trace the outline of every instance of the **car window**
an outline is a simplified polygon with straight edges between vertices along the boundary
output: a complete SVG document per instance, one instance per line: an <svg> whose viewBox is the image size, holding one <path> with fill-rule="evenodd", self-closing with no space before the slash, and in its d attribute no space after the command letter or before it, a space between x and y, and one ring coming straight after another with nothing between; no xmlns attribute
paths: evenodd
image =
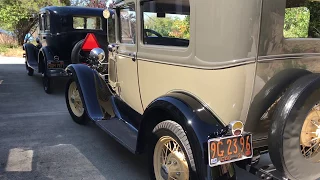
<svg viewBox="0 0 320 180"><path fill-rule="evenodd" d="M39 17L39 27L41 33L44 29L44 14L40 14Z"/></svg>
<svg viewBox="0 0 320 180"><path fill-rule="evenodd" d="M120 42L122 43L131 44L135 44L136 35L135 30L136 32L136 18L135 5L132 3L126 6L121 8L120 11Z"/></svg>
<svg viewBox="0 0 320 180"><path fill-rule="evenodd" d="M101 18L99 17L81 17L75 16L77 17L73 17L73 28L76 29L89 29L98 30L102 29L101 24Z"/></svg>
<svg viewBox="0 0 320 180"><path fill-rule="evenodd" d="M287 0L286 8L285 10L284 29L283 33L285 38L320 38L320 18L319 20L320 12L320 2L316 1L306 0Z"/></svg>
<svg viewBox="0 0 320 180"><path fill-rule="evenodd" d="M143 40L144 44L160 45L167 46L177 46L186 47L189 45L190 33L190 9L189 0L156 0L154 1L144 2L142 6L143 12Z"/></svg>
<svg viewBox="0 0 320 180"><path fill-rule="evenodd" d="M45 14L45 30L50 30L50 18L49 14Z"/></svg>
<svg viewBox="0 0 320 180"><path fill-rule="evenodd" d="M107 31L108 29L107 35L108 33L108 42L110 43L114 43L116 42L115 33L115 18L114 14L109 18L107 20L108 27Z"/></svg>

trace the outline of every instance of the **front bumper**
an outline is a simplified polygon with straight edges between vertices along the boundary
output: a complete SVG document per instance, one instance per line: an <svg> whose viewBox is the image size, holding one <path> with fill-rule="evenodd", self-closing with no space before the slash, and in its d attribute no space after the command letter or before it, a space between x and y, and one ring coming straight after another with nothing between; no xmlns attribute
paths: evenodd
<svg viewBox="0 0 320 180"><path fill-rule="evenodd" d="M64 70L66 69L48 69L46 74L47 74L48 77L67 77L70 75Z"/></svg>

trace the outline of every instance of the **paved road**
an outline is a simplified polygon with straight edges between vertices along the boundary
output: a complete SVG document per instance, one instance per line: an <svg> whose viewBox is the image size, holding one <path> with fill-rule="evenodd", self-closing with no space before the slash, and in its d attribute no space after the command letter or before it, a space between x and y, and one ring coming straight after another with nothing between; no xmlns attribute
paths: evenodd
<svg viewBox="0 0 320 180"><path fill-rule="evenodd" d="M106 180L141 180L148 179L147 164L147 160L145 156L137 156L132 154L127 150L92 123L86 126L82 126L73 122L67 111L64 98L64 88L66 81L65 79L60 79L54 82L54 91L52 95L47 95L42 89L41 75L36 74L32 77L27 76L25 71L23 58L8 58L0 57L0 179L57 179L64 180L69 179ZM251 176L247 176L240 175L241 179L256 179Z"/></svg>
<svg viewBox="0 0 320 180"><path fill-rule="evenodd" d="M0 179L59 179L63 180L70 179L86 179L91 180L95 179L120 180L148 179L147 165L145 156L136 156L132 154L96 126L92 124L85 126L78 125L73 122L67 111L64 99L64 90L65 80L57 81L54 82L57 87L52 95L47 95L42 89L41 75L37 75L30 77L26 75L22 59L0 58Z"/></svg>

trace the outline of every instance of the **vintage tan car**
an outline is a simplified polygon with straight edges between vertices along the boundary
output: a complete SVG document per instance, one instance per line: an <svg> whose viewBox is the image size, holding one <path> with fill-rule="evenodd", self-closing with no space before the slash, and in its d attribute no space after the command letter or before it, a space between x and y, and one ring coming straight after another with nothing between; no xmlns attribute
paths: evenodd
<svg viewBox="0 0 320 180"><path fill-rule="evenodd" d="M90 57L99 62L108 57L108 74L102 74L87 66L79 64L72 64L65 70L72 75L66 89L66 101L68 109L74 121L83 124L90 119L135 154L147 153L149 157L150 175L151 179L184 179L234 179L239 175L236 166L245 169L263 179L316 179L320 177L320 74L320 2L312 0L135 0L118 0L113 9L105 10L104 15L109 25L114 23L114 28L109 27L108 35L115 34L115 43L109 39L109 53L97 48L91 51Z"/></svg>

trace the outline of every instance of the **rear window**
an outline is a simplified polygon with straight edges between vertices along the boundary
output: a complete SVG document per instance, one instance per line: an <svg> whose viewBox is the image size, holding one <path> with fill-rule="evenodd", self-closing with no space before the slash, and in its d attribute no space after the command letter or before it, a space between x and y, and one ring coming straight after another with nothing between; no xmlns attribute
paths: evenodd
<svg viewBox="0 0 320 180"><path fill-rule="evenodd" d="M285 38L320 38L320 18L319 20L320 12L320 2L315 1L311 0L287 0L287 2L285 12L285 16L284 31L283 33Z"/></svg>
<svg viewBox="0 0 320 180"><path fill-rule="evenodd" d="M190 7L189 0L156 0L152 1L145 1L142 6L143 16L143 43L150 45L173 46L188 47L189 43L190 35Z"/></svg>
<svg viewBox="0 0 320 180"><path fill-rule="evenodd" d="M89 29L98 30L102 29L101 17L73 17L73 28L76 29Z"/></svg>

